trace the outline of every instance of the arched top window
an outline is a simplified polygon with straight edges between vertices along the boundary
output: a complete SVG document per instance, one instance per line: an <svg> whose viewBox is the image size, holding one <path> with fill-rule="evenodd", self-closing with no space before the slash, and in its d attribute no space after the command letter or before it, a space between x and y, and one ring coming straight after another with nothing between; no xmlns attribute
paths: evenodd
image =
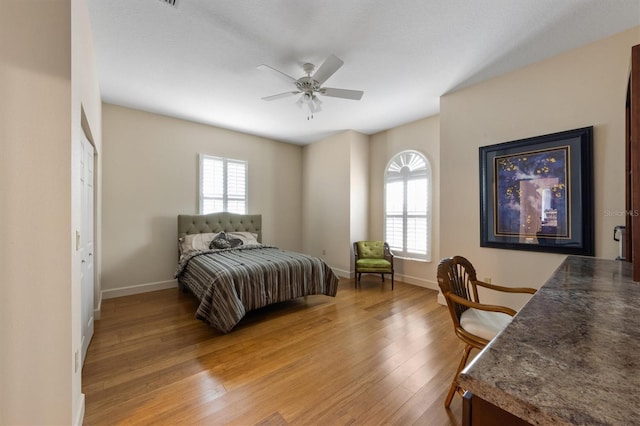
<svg viewBox="0 0 640 426"><path fill-rule="evenodd" d="M410 150L401 152L392 158L387 166L385 174L385 204L384 231L385 239L396 256L412 259L431 261L431 244L430 240L431 228L431 167L427 158L418 151Z"/></svg>

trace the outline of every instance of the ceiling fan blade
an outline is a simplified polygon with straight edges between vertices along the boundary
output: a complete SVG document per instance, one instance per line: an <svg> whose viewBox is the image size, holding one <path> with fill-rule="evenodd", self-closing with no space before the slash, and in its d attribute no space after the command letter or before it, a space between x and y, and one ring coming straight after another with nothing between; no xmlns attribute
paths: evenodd
<svg viewBox="0 0 640 426"><path fill-rule="evenodd" d="M319 92L321 94L327 96L347 99L356 100L360 100L362 97L364 92L363 91L343 89L333 88L321 88Z"/></svg>
<svg viewBox="0 0 640 426"><path fill-rule="evenodd" d="M263 71L267 71L289 83L291 83L295 84L297 80L287 74L267 65L263 64L261 64L256 68Z"/></svg>
<svg viewBox="0 0 640 426"><path fill-rule="evenodd" d="M318 82L321 85L327 80L342 66L344 62L333 54L331 54L316 71L312 78Z"/></svg>
<svg viewBox="0 0 640 426"><path fill-rule="evenodd" d="M262 98L262 100L270 101L287 97L295 95L301 92L297 91L293 91L291 92L286 92L265 97Z"/></svg>

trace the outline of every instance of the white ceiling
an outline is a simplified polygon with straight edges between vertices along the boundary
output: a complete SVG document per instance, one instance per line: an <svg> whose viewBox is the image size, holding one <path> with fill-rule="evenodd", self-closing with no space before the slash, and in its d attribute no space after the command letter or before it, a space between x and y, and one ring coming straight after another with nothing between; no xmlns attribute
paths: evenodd
<svg viewBox="0 0 640 426"><path fill-rule="evenodd" d="M346 129L371 134L438 113L440 95L498 75L625 30L640 25L640 0L230 0L177 0L173 7L162 0L89 0L101 93L105 102L158 113L297 144L307 144ZM295 106L297 97L266 102L262 97L294 89L283 81L255 67L264 63L297 78L303 76L302 63L309 62L320 65L329 54L337 55L346 63L326 82L326 86L365 91L361 101L322 97L322 111L307 121L307 112Z"/></svg>

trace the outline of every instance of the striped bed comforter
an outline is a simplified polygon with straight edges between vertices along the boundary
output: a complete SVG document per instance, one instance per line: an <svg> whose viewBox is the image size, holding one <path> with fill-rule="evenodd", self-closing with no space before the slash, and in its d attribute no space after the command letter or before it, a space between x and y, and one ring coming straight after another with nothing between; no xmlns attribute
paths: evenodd
<svg viewBox="0 0 640 426"><path fill-rule="evenodd" d="M337 290L338 278L323 260L295 252L285 251L273 246L253 246L242 246L232 249L198 251L187 255L179 262L175 275L181 284L188 288L201 301L195 316L224 333L229 332L244 316L246 312L275 303L289 300L307 295L322 294L335 297Z"/></svg>

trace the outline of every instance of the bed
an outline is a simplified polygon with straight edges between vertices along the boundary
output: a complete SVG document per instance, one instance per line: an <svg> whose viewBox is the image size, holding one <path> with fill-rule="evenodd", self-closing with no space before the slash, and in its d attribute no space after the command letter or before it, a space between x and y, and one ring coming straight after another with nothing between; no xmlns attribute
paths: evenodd
<svg viewBox="0 0 640 426"><path fill-rule="evenodd" d="M268 305L311 295L321 294L335 297L337 290L338 278L325 262L318 258L299 253L282 250L276 247L262 244L261 215L243 215L224 212L205 215L178 215L178 235L180 251L180 258L175 274L180 288L195 295L199 302L195 317L224 333L229 333L248 312ZM225 239L231 244L223 243Z"/></svg>

